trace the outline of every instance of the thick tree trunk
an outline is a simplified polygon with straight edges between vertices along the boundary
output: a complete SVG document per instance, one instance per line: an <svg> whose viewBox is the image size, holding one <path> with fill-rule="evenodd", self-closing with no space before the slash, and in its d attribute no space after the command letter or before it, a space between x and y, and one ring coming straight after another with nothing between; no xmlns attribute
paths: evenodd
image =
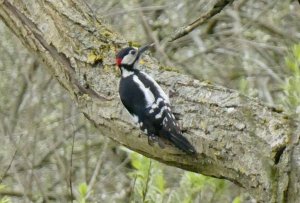
<svg viewBox="0 0 300 203"><path fill-rule="evenodd" d="M172 90L171 100L174 106L174 111L180 115L180 122L185 132L185 136L190 140L198 152L195 157L189 156L169 146L165 149L161 149L157 146L153 147L148 145L146 136L139 137L139 131L132 123L127 112L121 104L117 93L119 77L114 67L115 50L127 45L126 41L95 17L86 5L78 0L0 0L0 14L1 18L26 46L36 54L47 66L51 73L69 93L84 114L103 134L135 151L170 165L207 175L230 180L249 191L259 202L300 202L300 161L299 130L295 122L280 110L265 105L256 100L242 95L235 91L221 87L202 83L187 76L173 72L163 71L155 60L148 56L144 57L146 62L143 68L155 77L165 90Z"/></svg>

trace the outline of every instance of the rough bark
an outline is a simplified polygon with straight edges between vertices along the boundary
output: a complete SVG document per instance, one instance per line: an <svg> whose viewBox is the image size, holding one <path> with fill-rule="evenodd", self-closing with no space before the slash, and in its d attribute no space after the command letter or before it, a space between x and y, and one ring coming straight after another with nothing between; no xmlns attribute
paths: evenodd
<svg viewBox="0 0 300 203"><path fill-rule="evenodd" d="M295 122L280 110L263 104L257 100L241 95L236 91L213 85L202 83L187 76L174 72L163 70L153 58L146 56L143 68L155 77L165 90L172 92L171 97L175 112L180 115L180 123L187 137L195 147L198 152L196 156L189 156L169 146L165 149L161 149L157 146L148 146L146 136L139 136L139 131L132 123L128 114L121 104L117 93L119 77L114 67L115 50L127 45L126 41L93 15L87 6L80 1L74 0L1 0L0 5L0 17L28 48L34 52L47 66L51 73L67 91L87 118L94 123L103 134L135 151L167 164L214 177L223 178L230 180L249 191L259 202L300 202L299 192L300 188L299 163L300 147L298 143L299 132Z"/></svg>

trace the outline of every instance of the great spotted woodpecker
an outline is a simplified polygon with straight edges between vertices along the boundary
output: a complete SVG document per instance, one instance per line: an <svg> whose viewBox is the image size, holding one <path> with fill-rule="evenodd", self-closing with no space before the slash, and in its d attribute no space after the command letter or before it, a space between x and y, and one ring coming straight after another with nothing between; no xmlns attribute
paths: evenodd
<svg viewBox="0 0 300 203"><path fill-rule="evenodd" d="M145 73L137 69L141 55L145 51L151 46L147 45L137 49L130 47L125 48L120 51L119 52L116 57L116 62L121 71L121 78L119 86L119 92L121 100L123 104L132 116L134 121L144 133L148 135L148 142L151 146L157 140L161 147L164 147L160 139L160 138L168 140L181 150L189 154L195 154L196 150L184 136L183 136L178 124L171 110L170 105L169 98L155 80Z"/></svg>

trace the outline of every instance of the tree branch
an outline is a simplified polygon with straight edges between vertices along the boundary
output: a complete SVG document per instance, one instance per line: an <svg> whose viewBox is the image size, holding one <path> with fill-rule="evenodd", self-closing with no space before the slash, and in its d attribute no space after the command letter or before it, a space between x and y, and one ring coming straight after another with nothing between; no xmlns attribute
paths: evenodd
<svg viewBox="0 0 300 203"><path fill-rule="evenodd" d="M232 3L235 0L217 0L217 1L211 10L210 10L202 15L194 21L188 25L180 28L172 35L168 41L171 42L184 36L193 31L193 30L206 22L211 18L222 11L227 5Z"/></svg>
<svg viewBox="0 0 300 203"><path fill-rule="evenodd" d="M105 135L120 144L149 157L170 165L211 176L230 180L246 189L260 202L281 202L285 200L288 188L290 164L291 140L295 143L299 141L293 121L280 110L265 105L254 99L244 96L233 90L200 82L185 75L161 70L157 62L147 55L143 69L153 75L165 90L174 86L172 101L175 113L180 114L180 122L186 136L195 147L198 153L195 157L189 156L170 146L165 149L161 149L157 146L152 147L148 145L146 136L139 137L140 132L132 123L127 112L122 105L118 96L117 87L119 80L118 75L114 70L115 51L122 46L126 46L127 42L90 13L88 8L81 1L73 0L19 0L18 3L3 0L0 9L0 16L5 23L19 38L27 48L31 50L44 62L51 73L67 91L87 118Z"/></svg>

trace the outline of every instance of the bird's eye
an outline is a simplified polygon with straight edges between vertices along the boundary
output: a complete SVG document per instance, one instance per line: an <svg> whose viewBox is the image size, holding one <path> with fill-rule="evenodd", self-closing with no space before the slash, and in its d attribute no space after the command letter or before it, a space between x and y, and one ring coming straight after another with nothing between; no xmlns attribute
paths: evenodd
<svg viewBox="0 0 300 203"><path fill-rule="evenodd" d="M132 50L129 52L131 55L135 55L136 54L136 50Z"/></svg>

